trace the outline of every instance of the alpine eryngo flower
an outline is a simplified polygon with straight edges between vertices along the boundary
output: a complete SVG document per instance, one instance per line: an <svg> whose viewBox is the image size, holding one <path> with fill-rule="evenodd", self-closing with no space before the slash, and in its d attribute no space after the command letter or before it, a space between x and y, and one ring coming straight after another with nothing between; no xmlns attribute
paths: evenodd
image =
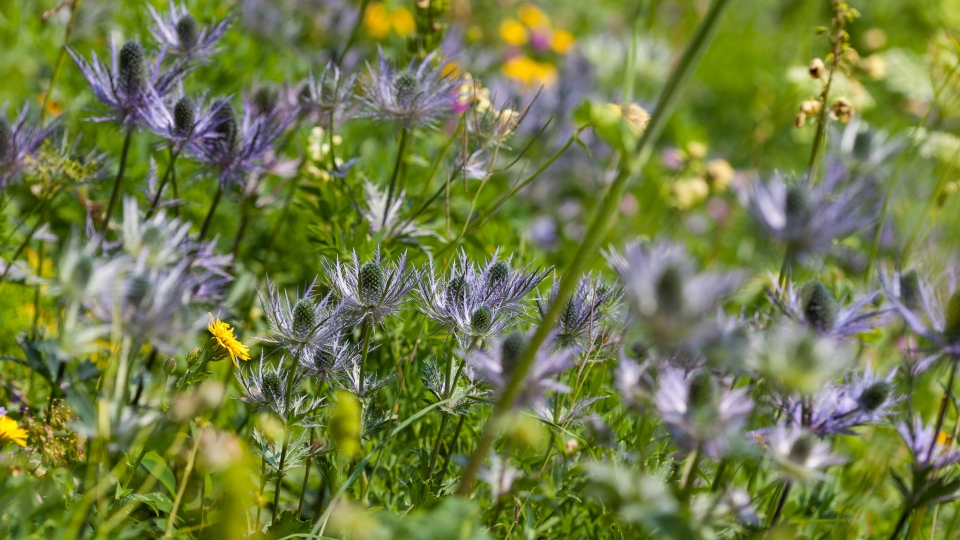
<svg viewBox="0 0 960 540"><path fill-rule="evenodd" d="M154 24L150 26L150 31L161 46L163 48L181 56L186 60L203 63L209 60L211 56L217 52L216 44L225 34L232 23L232 15L224 18L211 26L201 26L198 22L188 11L184 3L177 6L174 0L170 0L168 14L162 15L148 3L147 8L154 20Z"/></svg>
<svg viewBox="0 0 960 540"><path fill-rule="evenodd" d="M789 481L809 482L827 478L821 471L831 466L845 463L845 459L832 453L830 445L809 431L799 427L788 428L783 426L778 426L762 434L756 434L763 446L767 448L779 470L782 478Z"/></svg>
<svg viewBox="0 0 960 540"><path fill-rule="evenodd" d="M892 321L892 313L888 310L880 310L870 307L879 294L879 290L868 294L852 304L837 300L830 289L820 281L814 280L807 282L798 290L791 281L782 289L776 279L772 279L774 289L768 292L771 302L790 318L808 325L820 334L840 338L847 338L886 324Z"/></svg>
<svg viewBox="0 0 960 540"><path fill-rule="evenodd" d="M197 99L183 96L178 98L169 105L165 102L153 114L146 118L148 129L160 137L168 141L175 150L222 136L218 128L222 119L218 109L224 105L223 101L208 104L206 96Z"/></svg>
<svg viewBox="0 0 960 540"><path fill-rule="evenodd" d="M767 234L786 244L788 256L793 260L819 254L829 250L834 240L839 240L857 232L865 230L874 222L874 212L872 184L864 179L850 179L845 174L827 174L821 182L814 184L808 178L789 186L778 172L768 182L754 181L740 193L742 201Z"/></svg>
<svg viewBox="0 0 960 540"><path fill-rule="evenodd" d="M307 79L299 97L301 106L306 110L317 115L320 122L326 124L329 129L330 114L334 115L334 121L339 116L349 111L351 102L355 95L356 75L343 76L338 66L332 63L328 63L318 78L312 75Z"/></svg>
<svg viewBox="0 0 960 540"><path fill-rule="evenodd" d="M730 294L738 287L742 280L742 272L716 273L698 272L682 246L668 243L660 243L647 247L637 243L628 244L623 256L615 252L608 253L607 258L619 275L628 298L642 328L671 352L696 341L705 328L704 319Z"/></svg>
<svg viewBox="0 0 960 540"><path fill-rule="evenodd" d="M418 278L415 270L407 266L405 252L396 263L386 263L381 260L379 247L372 260L361 265L355 251L352 256L352 264L338 260L334 263L325 260L324 265L332 289L342 300L342 308L344 315L357 321L368 321L371 325L380 322L383 318L399 311L406 296L414 286Z"/></svg>
<svg viewBox="0 0 960 540"><path fill-rule="evenodd" d="M594 280L589 274L582 278L577 289L567 301L556 324L557 345L561 347L570 347L585 350L589 348L599 334L602 320L607 312L607 308L617 300L622 292L618 289L603 283L599 277ZM541 317L556 299L559 288L559 280L555 279L549 297L538 301L538 309Z"/></svg>
<svg viewBox="0 0 960 540"><path fill-rule="evenodd" d="M234 108L227 100L215 104L216 111L213 130L217 136L198 141L190 145L191 152L203 163L218 170L220 174L220 184L223 188L233 183L242 185L247 174L264 171L264 161L272 150L272 145L293 120L293 116L283 117L278 116L276 111L267 115L254 116L251 104L245 102L242 118L239 118Z"/></svg>
<svg viewBox="0 0 960 540"><path fill-rule="evenodd" d="M349 343L344 341L339 336L329 340L325 343L320 344L317 350L310 356L299 359L299 369L307 376L319 382L334 382L347 375L348 370L359 363L360 355L356 347Z"/></svg>
<svg viewBox="0 0 960 540"><path fill-rule="evenodd" d="M492 343L488 349L472 349L466 355L465 359L472 372L467 374L474 380L478 379L490 385L497 394L503 393L514 375L514 371L529 342L529 338L517 330ZM557 376L574 364L574 352L568 349L556 351L554 346L555 336L551 336L541 344L535 354L532 367L520 385L521 392L517 402L517 406L528 406L536 400L541 399L546 391L569 392L569 387L557 381Z"/></svg>
<svg viewBox="0 0 960 540"><path fill-rule="evenodd" d="M361 214L369 223L371 234L377 235L383 229L383 239L424 236L432 233L421 228L412 220L403 220L400 212L407 192L402 191L397 195L392 203L388 203L388 193L379 189L375 183L368 181L364 183L365 189L365 200L367 208L359 210Z"/></svg>
<svg viewBox="0 0 960 540"><path fill-rule="evenodd" d="M960 448L945 440L941 440L941 434L936 433L934 426L925 426L919 415L910 422L902 422L897 425L897 429L907 445L914 459L914 466L919 470L937 471L960 461Z"/></svg>
<svg viewBox="0 0 960 540"><path fill-rule="evenodd" d="M878 421L892 412L891 408L903 398L896 395L892 381L897 369L890 371L887 376L881 377L874 374L872 366L868 365L866 369L844 385L828 384L809 397L787 399L783 409L791 426L802 426L821 437L836 434L850 435L855 433L851 428Z"/></svg>
<svg viewBox="0 0 960 540"><path fill-rule="evenodd" d="M189 68L184 62L176 62L167 70L162 70L163 52L150 64L141 45L136 41L127 41L118 52L111 38L111 65L107 66L99 61L95 52L90 64L71 49L67 49L80 68L97 98L112 111L107 115L90 118L95 122L116 121L126 126L162 123L160 119L152 118L163 110L161 100L169 94L180 81Z"/></svg>
<svg viewBox="0 0 960 540"><path fill-rule="evenodd" d="M660 372L659 385L654 397L655 404L667 428L678 447L688 452L699 448L712 458L718 458L726 453L732 441L744 426L753 406L748 387L735 390L724 388L712 373L703 368L686 373L678 369L667 366Z"/></svg>
<svg viewBox="0 0 960 540"><path fill-rule="evenodd" d="M366 106L366 112L362 115L382 120L398 121L407 129L421 125L433 126L441 119L451 114L460 82L448 68L449 64L440 62L436 57L436 51L418 63L415 56L405 69L395 69L383 55L382 49L379 53L379 65L377 70L368 65L368 75L361 78L362 99Z"/></svg>
<svg viewBox="0 0 960 540"><path fill-rule="evenodd" d="M478 294L486 305L502 310L519 311L526 311L524 299L549 274L549 269L538 268L532 271L529 264L521 268L515 268L511 266L512 256L504 260L498 260L499 250L491 258L478 277Z"/></svg>
<svg viewBox="0 0 960 540"><path fill-rule="evenodd" d="M0 190L19 178L26 164L25 160L38 151L43 143L57 127L57 123L51 123L47 128L27 121L28 107L24 106L17 118L11 122L7 115L7 105L0 112Z"/></svg>
<svg viewBox="0 0 960 540"><path fill-rule="evenodd" d="M948 271L949 280L945 299L936 294L931 286L913 270L904 272L895 271L892 275L881 273L880 278L887 298L913 332L926 339L933 345L931 353L933 357L950 356L955 359L960 358L960 290L955 275ZM922 364L929 365L929 361Z"/></svg>
<svg viewBox="0 0 960 540"><path fill-rule="evenodd" d="M296 423L308 427L315 425L308 418L316 415L325 398L313 398L297 390L305 376L297 370L284 367L284 357L273 367L265 367L265 358L261 356L257 370L249 369L247 375L243 375L243 370L239 370L236 376L240 384L243 395L240 399L258 408L268 408L288 425Z"/></svg>
<svg viewBox="0 0 960 540"><path fill-rule="evenodd" d="M343 329L338 316L338 304L332 296L318 297L314 291L315 283L311 283L302 294L298 295L292 303L287 294L281 295L274 284L268 280L268 298L261 293L260 297L270 328L268 335L262 340L287 350L298 363L309 362L311 365L324 348L336 343Z"/></svg>

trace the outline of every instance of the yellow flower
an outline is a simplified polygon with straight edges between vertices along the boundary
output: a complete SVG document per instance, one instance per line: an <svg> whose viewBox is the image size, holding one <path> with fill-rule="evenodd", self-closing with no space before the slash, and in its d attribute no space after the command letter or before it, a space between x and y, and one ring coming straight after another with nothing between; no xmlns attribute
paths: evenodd
<svg viewBox="0 0 960 540"><path fill-rule="evenodd" d="M553 51L559 54L566 54L572 49L575 44L575 38L571 33L565 30L558 30L553 33L551 40L551 47Z"/></svg>
<svg viewBox="0 0 960 540"><path fill-rule="evenodd" d="M394 30L399 36L407 37L413 34L416 26L414 18L410 11L407 9L402 7L394 11L390 16L391 22Z"/></svg>
<svg viewBox="0 0 960 540"><path fill-rule="evenodd" d="M26 447L27 433L24 429L20 428L15 420L6 416L0 417L0 445L7 441L11 441L23 447Z"/></svg>
<svg viewBox="0 0 960 540"><path fill-rule="evenodd" d="M386 8L383 3L377 2L369 5L364 16L364 25L366 33L376 40L381 40L389 35L391 27L391 21L388 15Z"/></svg>
<svg viewBox="0 0 960 540"><path fill-rule="evenodd" d="M518 17L522 23L528 27L533 28L544 26L549 26L549 20L542 10L531 4L525 4L518 9Z"/></svg>
<svg viewBox="0 0 960 540"><path fill-rule="evenodd" d="M238 360L250 361L249 348L245 346L235 337L233 329L227 324L209 314L210 316L210 323L207 328L216 340L219 346L225 350L230 356L238 368L239 366Z"/></svg>
<svg viewBox="0 0 960 540"><path fill-rule="evenodd" d="M557 75L555 67L549 64L535 61L525 56L519 56L510 59L504 64L503 69L504 74L510 78L520 81L526 86L530 86L536 83L547 86L551 86L556 81Z"/></svg>
<svg viewBox="0 0 960 540"><path fill-rule="evenodd" d="M522 46L528 41L528 30L520 23L513 19L507 19L502 21L499 28L500 35L504 42L513 46Z"/></svg>

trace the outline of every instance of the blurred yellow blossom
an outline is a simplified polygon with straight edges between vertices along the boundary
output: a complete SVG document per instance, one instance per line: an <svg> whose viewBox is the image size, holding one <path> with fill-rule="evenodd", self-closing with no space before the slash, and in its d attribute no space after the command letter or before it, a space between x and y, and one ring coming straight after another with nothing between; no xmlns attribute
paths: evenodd
<svg viewBox="0 0 960 540"><path fill-rule="evenodd" d="M565 30L556 30L553 34L551 40L551 49L558 54L567 54L572 49L575 44L575 39L572 33Z"/></svg>
<svg viewBox="0 0 960 540"><path fill-rule="evenodd" d="M14 443L26 448L27 433L24 429L19 427L18 423L12 418L5 416L0 416L0 444L9 441L15 442Z"/></svg>
<svg viewBox="0 0 960 540"><path fill-rule="evenodd" d="M730 164L724 159L717 158L708 162L707 167L707 177L712 187L719 191L725 191L728 187L734 175L734 170Z"/></svg>
<svg viewBox="0 0 960 540"><path fill-rule="evenodd" d="M550 23L548 18L544 12L537 7L531 4L523 4L518 11L518 17L523 24L530 28L543 27L548 27Z"/></svg>
<svg viewBox="0 0 960 540"><path fill-rule="evenodd" d="M528 31L521 23L513 19L506 19L500 23L499 32L503 41L512 46L522 46L528 41Z"/></svg>
<svg viewBox="0 0 960 540"><path fill-rule="evenodd" d="M524 55L521 55L510 59L506 61L502 69L506 76L522 83L526 86L538 85L551 86L556 82L557 76L556 68L550 64L538 62Z"/></svg>
<svg viewBox="0 0 960 540"><path fill-rule="evenodd" d="M391 30L403 37L411 35L415 29L415 21L413 15L408 9L401 7L394 10L388 10L385 4L380 2L376 2L369 5L364 16L364 27L367 34L377 40L382 40L390 34Z"/></svg>
<svg viewBox="0 0 960 540"><path fill-rule="evenodd" d="M676 181L673 186L674 203L677 208L683 210L691 208L695 206L707 198L709 194L709 186L703 178L697 177Z"/></svg>

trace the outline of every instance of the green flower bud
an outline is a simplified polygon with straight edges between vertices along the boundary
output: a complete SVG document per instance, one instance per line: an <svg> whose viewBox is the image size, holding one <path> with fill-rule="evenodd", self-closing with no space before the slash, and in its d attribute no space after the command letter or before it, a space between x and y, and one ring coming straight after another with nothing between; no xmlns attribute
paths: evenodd
<svg viewBox="0 0 960 540"><path fill-rule="evenodd" d="M174 124L176 132L182 136L189 134L194 128L196 121L196 108L191 98L183 97L175 104L174 111Z"/></svg>
<svg viewBox="0 0 960 540"><path fill-rule="evenodd" d="M266 397L273 399L279 399L283 394L283 386L278 375L272 371L267 373L263 377L262 384Z"/></svg>
<svg viewBox="0 0 960 540"><path fill-rule="evenodd" d="M203 356L203 352L201 348L195 347L186 354L186 360L189 365L194 365L200 362Z"/></svg>
<svg viewBox="0 0 960 540"><path fill-rule="evenodd" d="M360 299L365 305L374 305L380 302L383 295L385 283L385 277L381 268L375 262L367 262L360 268L358 276L358 284Z"/></svg>
<svg viewBox="0 0 960 540"><path fill-rule="evenodd" d="M501 344L501 352L503 375L507 377L511 376L518 364L518 363L528 344L527 336L517 330L507 335Z"/></svg>
<svg viewBox="0 0 960 540"><path fill-rule="evenodd" d="M497 261L489 268L488 275L488 283L492 289L503 285L509 277L509 269L507 265L504 261Z"/></svg>
<svg viewBox="0 0 960 540"><path fill-rule="evenodd" d="M803 186L796 185L788 187L786 195L785 209L788 224L793 223L806 221L810 205L809 196Z"/></svg>
<svg viewBox="0 0 960 540"><path fill-rule="evenodd" d="M955 343L960 342L960 287L949 299L946 307L945 320L944 335L950 342Z"/></svg>
<svg viewBox="0 0 960 540"><path fill-rule="evenodd" d="M140 91L146 84L147 76L146 61L143 49L139 43L135 41L128 41L123 45L118 54L118 83L125 93L129 94L133 94Z"/></svg>
<svg viewBox="0 0 960 540"><path fill-rule="evenodd" d="M683 292L683 276L679 268L672 266L665 269L656 285L656 291L658 307L664 312L670 314L676 314L682 311L684 305Z"/></svg>
<svg viewBox="0 0 960 540"><path fill-rule="evenodd" d="M475 335L484 335L489 331L492 324L492 314L490 309L485 306L481 306L474 311L471 317L471 326L472 330Z"/></svg>
<svg viewBox="0 0 960 540"><path fill-rule="evenodd" d="M788 457L794 463L803 465L809 459L817 442L813 435L806 433L804 433L796 439L791 448Z"/></svg>
<svg viewBox="0 0 960 540"><path fill-rule="evenodd" d="M162 368L164 372L168 374L174 374L177 368L177 363L176 359L172 357L167 357L162 363Z"/></svg>
<svg viewBox="0 0 960 540"><path fill-rule="evenodd" d="M871 412L875 410L886 402L890 394L890 386L886 381L880 380L867 387L862 393L859 399L861 407L867 412Z"/></svg>
<svg viewBox="0 0 960 540"><path fill-rule="evenodd" d="M459 304L465 301L466 297L467 287L465 276L454 276L447 284L445 292L447 305L450 306Z"/></svg>
<svg viewBox="0 0 960 540"><path fill-rule="evenodd" d="M92 276L93 268L93 259L87 255L81 255L74 267L71 282L78 292L83 291L87 286Z"/></svg>
<svg viewBox="0 0 960 540"><path fill-rule="evenodd" d="M14 134L10 124L6 118L0 118L0 162L6 161L6 156L12 151Z"/></svg>
<svg viewBox="0 0 960 540"><path fill-rule="evenodd" d="M134 306L140 306L152 288L152 284L148 276L142 274L138 274L129 279L127 283L127 289L126 296L129 302Z"/></svg>
<svg viewBox="0 0 960 540"><path fill-rule="evenodd" d="M253 96L253 103L257 110L264 114L267 114L271 112L276 108L279 101L279 94L276 88L269 86L261 86Z"/></svg>
<svg viewBox="0 0 960 540"><path fill-rule="evenodd" d="M803 300L803 311L807 321L814 329L823 332L831 330L836 322L839 307L832 293L822 282L815 280L805 284L801 293Z"/></svg>
<svg viewBox="0 0 960 540"><path fill-rule="evenodd" d="M691 376L688 382L688 400L691 411L698 411L709 410L715 407L720 401L720 389L716 380L708 370L701 369L694 372Z"/></svg>
<svg viewBox="0 0 960 540"><path fill-rule="evenodd" d="M409 70L403 70L395 75L392 82L395 90L397 102L403 107L407 107L411 105L416 97L422 92L422 88L416 73Z"/></svg>
<svg viewBox="0 0 960 540"><path fill-rule="evenodd" d="M560 317L560 326L564 328L570 328L575 326L577 322L577 313L576 306L573 299L569 299L564 307Z"/></svg>
<svg viewBox="0 0 960 540"><path fill-rule="evenodd" d="M232 104L226 101L220 102L216 112L216 125L215 132L220 135L222 141L232 148L238 144L239 140L239 131L237 115L235 110Z"/></svg>
<svg viewBox="0 0 960 540"><path fill-rule="evenodd" d="M922 295L919 277L916 271L912 269L902 273L899 280L900 290L900 297L903 305L911 309L918 309L922 304Z"/></svg>
<svg viewBox="0 0 960 540"><path fill-rule="evenodd" d="M176 27L177 34L183 49L188 51L196 47L199 42L200 26L191 15L187 14L178 21Z"/></svg>
<svg viewBox="0 0 960 540"><path fill-rule="evenodd" d="M314 303L307 299L299 301L295 306L293 312L293 331L297 339L304 340L308 338L314 330L317 325L316 313Z"/></svg>

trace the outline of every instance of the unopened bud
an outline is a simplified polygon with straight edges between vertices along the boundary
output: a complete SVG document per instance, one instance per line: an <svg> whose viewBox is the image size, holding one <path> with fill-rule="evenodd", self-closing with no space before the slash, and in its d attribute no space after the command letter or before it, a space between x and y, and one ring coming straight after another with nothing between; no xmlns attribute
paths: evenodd
<svg viewBox="0 0 960 540"><path fill-rule="evenodd" d="M825 70L825 65L823 61L819 58L815 58L808 64L808 72L811 79L815 80L819 80L823 77Z"/></svg>
<svg viewBox="0 0 960 540"><path fill-rule="evenodd" d="M838 120L843 123L848 123L855 111L852 102L848 99L844 97L840 97L833 102L832 111Z"/></svg>

